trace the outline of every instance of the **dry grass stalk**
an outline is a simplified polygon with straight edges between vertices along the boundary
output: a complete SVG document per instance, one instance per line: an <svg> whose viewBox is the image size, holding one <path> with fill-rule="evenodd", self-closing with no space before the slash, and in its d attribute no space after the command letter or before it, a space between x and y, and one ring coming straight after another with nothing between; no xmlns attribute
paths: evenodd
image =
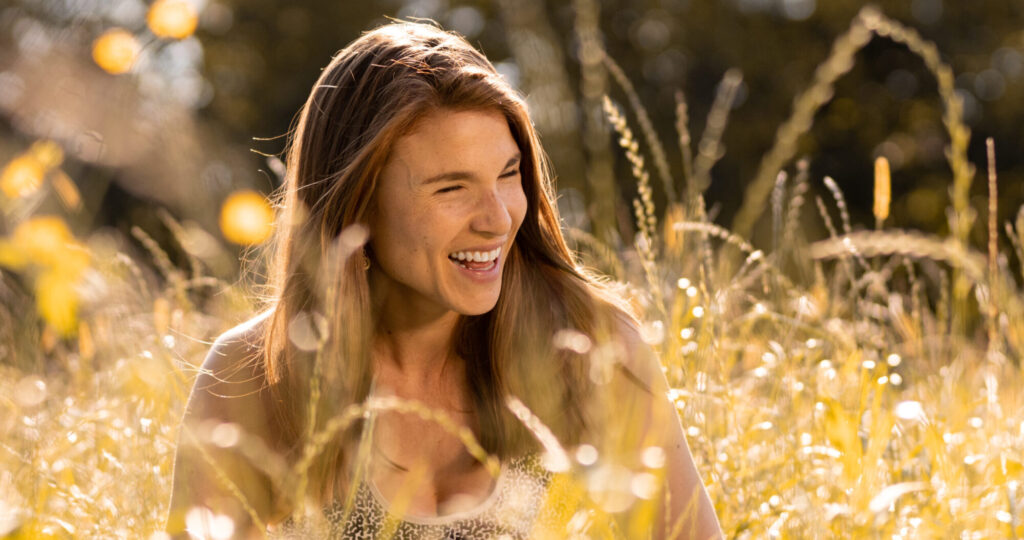
<svg viewBox="0 0 1024 540"><path fill-rule="evenodd" d="M565 229L565 233L569 240L575 244L576 249L586 256L592 257L594 261L600 265L602 270L609 275L617 279L625 279L625 270L622 263L613 249L594 235L578 228L569 227Z"/></svg>
<svg viewBox="0 0 1024 540"><path fill-rule="evenodd" d="M189 264L190 272L190 279L198 279L201 275L200 262L193 252L188 247L187 234L181 225L166 209L160 208L157 212L158 217L171 232L175 240L182 249L185 254Z"/></svg>
<svg viewBox="0 0 1024 540"><path fill-rule="evenodd" d="M801 159L797 165L797 173L794 179L789 195L783 234L782 237L790 248L796 246L797 232L800 226L800 215L804 202L805 196L809 188L809 162L805 159Z"/></svg>
<svg viewBox="0 0 1024 540"><path fill-rule="evenodd" d="M172 283L177 283L181 281L182 277L176 267L172 264L168 255L152 237L141 228L134 225L131 229L131 233L143 246L152 257L157 268L162 273L162 277Z"/></svg>
<svg viewBox="0 0 1024 540"><path fill-rule="evenodd" d="M692 201L693 197L696 192L694 181L693 158L691 146L691 135L688 126L689 118L687 105L684 94L681 90L677 90L674 95L676 104L675 115L676 123L675 123L678 136L678 142L680 150L684 178L687 188L687 199Z"/></svg>
<svg viewBox="0 0 1024 540"><path fill-rule="evenodd" d="M772 193L771 200L772 214L772 253L779 253L782 239L783 215L783 209L788 178L788 174L784 171L780 171L776 178L775 184Z"/></svg>
<svg viewBox="0 0 1024 540"><path fill-rule="evenodd" d="M721 159L725 152L721 139L726 127L729 114L735 101L736 95L742 83L742 76L738 69L730 69L724 75L719 85L702 134L693 168L694 182L696 191L702 193L709 187L711 180L711 170L716 162Z"/></svg>
<svg viewBox="0 0 1024 540"><path fill-rule="evenodd" d="M818 259L842 257L852 248L867 256L900 255L916 258L924 258L947 263L952 267L965 271L969 277L977 281L984 281L986 277L984 258L975 253L967 251L954 241L936 239L916 232L894 230L890 231L862 231L850 233L840 237L816 242L809 246L809 251L812 258Z"/></svg>
<svg viewBox="0 0 1024 540"><path fill-rule="evenodd" d="M999 289L999 272L997 260L998 250L998 231L997 227L998 195L995 148L993 138L986 138L988 190L988 265L989 270L988 279L989 301L988 306L988 344L990 358L997 348L998 338L998 310L995 299L997 295L1002 293Z"/></svg>
<svg viewBox="0 0 1024 540"><path fill-rule="evenodd" d="M617 63L602 50L602 59L608 71L623 90L635 114L654 161L656 169L663 184L669 202L678 202L678 198L664 149L651 121L631 82Z"/></svg>
<svg viewBox="0 0 1024 540"><path fill-rule="evenodd" d="M650 185L649 174L646 169L643 157L639 154L639 145L620 110L606 95L603 102L606 115L615 130L619 135L619 144L626 152L627 158L631 164L632 173L637 182L638 197L633 200L634 213L639 231L635 245L644 274L650 288L654 303L662 314L666 312L662 290L658 285L659 279L657 275L656 264L658 252L657 220Z"/></svg>
<svg viewBox="0 0 1024 540"><path fill-rule="evenodd" d="M204 444L199 441L191 430L185 428L184 432L194 446L199 452L204 461L209 465L217 480L243 508L252 521L254 528L258 530L263 538L267 537L265 524L251 504L235 483L231 480L214 458L209 453Z"/></svg>
<svg viewBox="0 0 1024 540"><path fill-rule="evenodd" d="M847 235L851 234L852 230L851 221L844 194L834 179L828 176L824 176L823 181L835 200L840 217L843 232ZM853 245L850 249L852 254L863 270L867 271L870 268L862 256Z"/></svg>
<svg viewBox="0 0 1024 540"><path fill-rule="evenodd" d="M695 172L693 155L691 147L691 136L688 125L689 121L688 109L684 94L681 90L677 90L674 95L676 103L676 127L686 189L685 211L688 219L703 222L709 221L703 192L706 187L701 188ZM698 241L698 257L702 262L699 268L701 295L706 299L710 297L709 291L714 281L714 272L712 266L711 253L707 235L703 234ZM720 124L724 130L724 122L728 112L718 113L719 103L722 98L725 80L716 94L716 102L711 109L716 119L721 118ZM710 137L717 143L721 134ZM734 99L733 94L727 100L731 104ZM706 126L704 136L710 136ZM711 125L710 115L707 124Z"/></svg>
<svg viewBox="0 0 1024 540"><path fill-rule="evenodd" d="M710 290L712 290L715 280L715 276L712 258L714 253L710 246L708 233L706 231L699 236L698 246L699 248L698 257L701 262L700 269L700 289L704 299L710 299ZM706 211L706 205L703 193L698 193L694 202L694 207L696 211L695 217L697 221L708 224L712 224Z"/></svg>
<svg viewBox="0 0 1024 540"><path fill-rule="evenodd" d="M842 228L844 234L850 234L852 230L850 217L843 192L836 182L829 176L824 176L823 182L829 190L835 199L836 205L840 215Z"/></svg>
<svg viewBox="0 0 1024 540"><path fill-rule="evenodd" d="M534 436L544 449L546 453L545 459L547 468L554 472L566 472L573 464L565 449L547 426L520 400L514 396L509 396L506 400L506 405L513 414Z"/></svg>
<svg viewBox="0 0 1024 540"><path fill-rule="evenodd" d="M928 69L936 78L939 93L944 106L943 122L950 136L950 145L946 154L953 173L952 199L953 207L957 217L951 228L956 239L965 243L975 216L970 206L969 196L970 188L974 175L974 167L967 158L967 150L970 138L970 129L964 124L962 99L956 93L953 71L948 64L944 63L935 44L922 38L917 31L885 16L875 9L863 12L860 18L865 26L880 36L885 37L902 44L922 59Z"/></svg>
<svg viewBox="0 0 1024 540"><path fill-rule="evenodd" d="M637 227L647 238L652 240L656 238L657 225L650 184L649 175L646 169L644 160L639 151L639 145L620 110L606 95L603 102L605 113L611 125L619 136L618 142L620 147L626 151L626 156L631 165L631 171L637 183L639 201L634 200L634 207Z"/></svg>
<svg viewBox="0 0 1024 540"><path fill-rule="evenodd" d="M741 237L720 226L711 223L701 222L686 221L684 222L678 222L673 224L673 230L681 232L699 232L703 234L715 237L738 248L745 253L749 254L755 251L754 247Z"/></svg>
<svg viewBox="0 0 1024 540"><path fill-rule="evenodd" d="M1011 223L1007 222L1004 228L1007 236L1010 241L1018 260L1021 271L1021 276L1023 282L1024 280L1024 244L1021 240L1021 235L1015 231Z"/></svg>
<svg viewBox="0 0 1024 540"><path fill-rule="evenodd" d="M407 414L413 414L421 419L435 423L448 433L458 438L472 456L482 463L494 477L499 473L500 467L496 459L488 454L478 442L470 429L457 423L446 411L428 406L416 400L405 399L393 396L386 397L371 397L363 403L350 405L340 413L329 419L321 430L314 434L305 447L302 456L292 469L298 479L305 475L313 458L320 453L333 438L370 412L392 411Z"/></svg>
<svg viewBox="0 0 1024 540"><path fill-rule="evenodd" d="M863 18L866 26L879 35L905 45L922 59L929 70L936 78L939 94L944 106L943 122L950 137L950 144L945 153L953 174L953 184L951 189L952 211L947 213L951 232L956 240L967 246L970 231L975 219L975 212L970 204L970 189L975 173L975 167L969 160L967 154L971 130L964 124L962 99L956 92L953 72L949 65L944 63L935 44L922 38L917 31L872 10ZM967 298L970 286L966 278L954 268L953 283L953 323L961 328L966 324Z"/></svg>
<svg viewBox="0 0 1024 540"><path fill-rule="evenodd" d="M742 205L733 222L733 230L742 236L748 236L763 210L763 204L769 195L776 175L792 157L796 151L799 138L810 129L815 113L832 98L835 82L852 68L855 56L870 40L871 35L864 23L865 16L875 11L865 8L854 20L848 30L834 42L830 55L815 71L814 80L810 87L794 99L793 113L777 130L773 146L762 159L757 172L745 192Z"/></svg>
<svg viewBox="0 0 1024 540"><path fill-rule="evenodd" d="M608 129L602 119L602 101L607 92L607 74L602 62L602 39L599 26L600 6L596 0L573 0L573 9L575 16L574 31L579 44L578 52L581 71L580 92L582 96L583 122L582 142L587 156L586 179L592 195L588 204L588 213L593 225L592 230L599 238L610 242L615 239L616 212L618 205L612 159L608 151ZM508 2L509 7L515 3Z"/></svg>

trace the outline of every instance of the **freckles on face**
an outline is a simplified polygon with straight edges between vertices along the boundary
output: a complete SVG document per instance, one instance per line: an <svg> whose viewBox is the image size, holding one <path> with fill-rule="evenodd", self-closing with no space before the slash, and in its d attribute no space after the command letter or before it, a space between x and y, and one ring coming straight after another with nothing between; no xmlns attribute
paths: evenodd
<svg viewBox="0 0 1024 540"><path fill-rule="evenodd" d="M429 114L419 121L411 132L398 139L381 174L374 197L374 210L369 221L375 264L371 270L385 284L396 308L453 311L463 314L481 314L493 308L500 294L502 270L516 233L525 215L527 204L519 171L521 154L504 116L498 111L463 111L441 110Z"/></svg>

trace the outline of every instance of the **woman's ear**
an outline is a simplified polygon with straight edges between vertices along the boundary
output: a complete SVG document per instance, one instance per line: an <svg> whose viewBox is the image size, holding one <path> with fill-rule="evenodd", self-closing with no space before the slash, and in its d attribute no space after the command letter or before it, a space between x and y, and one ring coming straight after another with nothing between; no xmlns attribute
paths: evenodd
<svg viewBox="0 0 1024 540"><path fill-rule="evenodd" d="M374 263L376 259L373 248L371 244L369 238L362 248L361 252L363 268L368 270Z"/></svg>

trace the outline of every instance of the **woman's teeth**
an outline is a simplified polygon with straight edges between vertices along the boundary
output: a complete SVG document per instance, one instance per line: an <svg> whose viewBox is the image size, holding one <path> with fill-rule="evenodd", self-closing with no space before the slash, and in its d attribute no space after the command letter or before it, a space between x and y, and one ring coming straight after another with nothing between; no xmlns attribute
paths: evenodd
<svg viewBox="0 0 1024 540"><path fill-rule="evenodd" d="M501 249L500 247L487 252L475 251L462 251L453 253L449 255L449 258L460 263L464 262L487 263L496 260L500 254Z"/></svg>

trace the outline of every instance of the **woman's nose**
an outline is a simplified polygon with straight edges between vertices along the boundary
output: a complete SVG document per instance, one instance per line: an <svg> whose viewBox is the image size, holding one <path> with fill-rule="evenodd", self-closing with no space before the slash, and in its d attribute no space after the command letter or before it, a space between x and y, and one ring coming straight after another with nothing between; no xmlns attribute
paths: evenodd
<svg viewBox="0 0 1024 540"><path fill-rule="evenodd" d="M477 206L471 226L474 232L496 236L500 236L508 233L512 224L508 203L500 192L496 190L487 190L482 196Z"/></svg>

